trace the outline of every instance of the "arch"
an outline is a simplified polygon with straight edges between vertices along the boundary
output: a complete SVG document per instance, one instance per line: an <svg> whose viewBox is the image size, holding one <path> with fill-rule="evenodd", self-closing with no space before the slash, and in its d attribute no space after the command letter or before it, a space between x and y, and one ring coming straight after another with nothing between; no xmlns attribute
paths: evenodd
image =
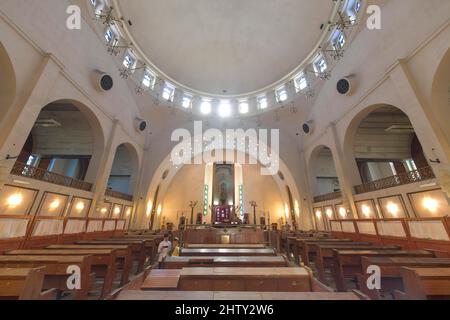
<svg viewBox="0 0 450 320"><path fill-rule="evenodd" d="M147 199L151 199L157 187L159 187L159 198L163 199L172 180L176 175L185 165L178 166L174 166L171 161L171 156L169 153L164 160L160 164L154 173L151 179L147 192ZM276 183L277 189L282 198L283 205L279 208L280 214L282 211L282 216L285 217L285 206L287 206L289 201L286 189L286 185L290 187L292 195L294 199L294 203L302 202L303 198L301 198L296 184L292 174L282 159L280 158L278 162L279 170L283 172L284 180L281 179L277 172L271 178ZM301 219L297 221L297 225L300 225L300 220L302 225L308 225L309 215L305 212L304 216L300 216L300 208L295 207L296 217ZM255 159L255 156L251 154L247 151L243 152L247 158L251 158ZM162 175L169 169L169 173L163 181L162 179ZM193 155L193 159L198 155L202 154L203 150ZM266 145L261 145L262 148L267 148L269 153L271 149ZM242 151L235 148L232 151ZM192 137L192 141L195 141L196 137ZM143 221L141 225L145 225L147 223ZM230 151L225 149L221 151Z"/></svg>
<svg viewBox="0 0 450 320"><path fill-rule="evenodd" d="M363 109L358 113L353 118L349 124L345 133L343 146L345 161L348 166L353 166L354 170L349 170L350 177L351 181L354 186L367 182L391 176L408 171L404 166L403 160L414 158L420 166L429 166L416 135L413 124L407 112L401 108L390 104L380 104L375 104ZM413 149L421 152L413 155L411 153ZM372 174L364 174L370 172Z"/></svg>
<svg viewBox="0 0 450 320"><path fill-rule="evenodd" d="M12 62L4 46L0 43L0 100L0 121L3 120L6 114L13 103L15 99L16 95L16 78L15 73Z"/></svg>
<svg viewBox="0 0 450 320"><path fill-rule="evenodd" d="M37 110L35 119L31 124L30 133L19 157L19 161L38 166L43 169L70 176L77 179L91 182L95 181L103 155L105 145L103 130L99 120L95 114L89 107L78 101L70 99L61 99L49 103ZM29 153L34 153L44 157L45 161L41 158L31 159Z"/></svg>
<svg viewBox="0 0 450 320"><path fill-rule="evenodd" d="M448 125L450 122L450 49L448 49L442 58L438 66L434 75L432 84L431 103L431 109L438 123L444 134L447 141L450 141L450 126Z"/></svg>
<svg viewBox="0 0 450 320"><path fill-rule="evenodd" d="M130 143L123 143L118 145L115 151L115 155L111 169L107 187L112 190L121 192L126 194L133 195L136 187L139 171L139 160L137 151L134 145Z"/></svg>
<svg viewBox="0 0 450 320"><path fill-rule="evenodd" d="M334 192L340 190L340 185L336 169L334 156L331 148L325 145L319 145L314 148L309 157L308 164L309 179L311 184L312 196L318 196Z"/></svg>

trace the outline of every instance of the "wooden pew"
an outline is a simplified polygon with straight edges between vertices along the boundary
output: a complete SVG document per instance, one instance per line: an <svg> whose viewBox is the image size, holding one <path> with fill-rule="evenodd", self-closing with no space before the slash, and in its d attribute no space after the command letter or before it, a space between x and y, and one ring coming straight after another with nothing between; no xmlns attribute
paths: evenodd
<svg viewBox="0 0 450 320"><path fill-rule="evenodd" d="M164 272L170 272L167 278L167 282L172 279L171 288L183 291L246 291L269 292L279 291L284 292L310 292L314 291L313 282L313 278L311 270L299 267L293 268L238 268L221 267L217 268L184 268L181 270L153 270L140 288L144 290L167 289L167 286L163 287L158 287L159 283L155 283L155 279L160 280L163 276ZM158 273L158 277L153 276L155 271Z"/></svg>
<svg viewBox="0 0 450 320"><path fill-rule="evenodd" d="M241 248L233 249L222 249L218 248L206 249L197 249L183 248L179 251L181 256L275 256L276 254L275 250L267 248L263 249L239 249Z"/></svg>
<svg viewBox="0 0 450 320"><path fill-rule="evenodd" d="M70 244L66 245L53 245L46 247L46 249L55 250L70 250L74 252L74 255L77 251L94 250L99 250L108 249L115 250L116 258L120 265L120 269L118 266L116 270L121 270L122 274L121 279L121 286L124 286L129 280L130 273L132 266L132 255L131 246L127 245L91 245Z"/></svg>
<svg viewBox="0 0 450 320"><path fill-rule="evenodd" d="M42 290L44 281L45 267L41 267L37 268L4 268L0 269L0 300L48 300L56 298L56 293L54 289L43 292Z"/></svg>
<svg viewBox="0 0 450 320"><path fill-rule="evenodd" d="M355 279L356 276L363 273L361 258L365 256L370 257L421 257L430 258L434 257L434 254L425 250L416 250L412 251L400 250L339 250L333 249L333 274L336 285L337 291L346 291L347 287L345 283L345 278L350 278Z"/></svg>
<svg viewBox="0 0 450 320"><path fill-rule="evenodd" d="M122 291L115 300L166 300L197 301L205 301L216 300L223 301L242 300L251 301L274 300L352 300L359 300L363 299L361 295L353 292L338 293L326 292L236 292L230 291L226 292L212 291L152 291L131 290L127 291Z"/></svg>
<svg viewBox="0 0 450 320"><path fill-rule="evenodd" d="M280 256L210 256L206 257L196 256L182 256L178 257L167 257L164 261L163 265L164 269L181 269L185 267L287 267L287 262L284 257Z"/></svg>
<svg viewBox="0 0 450 320"><path fill-rule="evenodd" d="M358 286L360 290L372 299L377 300L381 298L381 295L387 293L393 295L396 290L404 291L404 286L401 271L402 267L434 268L439 268L443 267L450 268L450 258L426 258L404 257L361 257L362 265L362 270L366 270L369 266L374 265L380 267L381 277L381 290L374 289L370 291L367 287L367 280L369 276L366 272L358 276Z"/></svg>
<svg viewBox="0 0 450 320"><path fill-rule="evenodd" d="M140 235L125 235L121 238L117 238L119 239L134 240L146 240L146 244L145 245L147 252L147 256L150 257L150 264L154 263L156 259L158 246L161 241L163 241L163 236L161 235L146 234L142 234Z"/></svg>
<svg viewBox="0 0 450 320"><path fill-rule="evenodd" d="M317 270L320 281L326 283L325 269L329 269L333 270L334 255L333 252L334 249L341 250L397 250L402 249L398 246L378 246L368 245L364 243L341 243L331 244L315 243L311 243L307 245L315 254L315 267Z"/></svg>
<svg viewBox="0 0 450 320"><path fill-rule="evenodd" d="M320 233L295 233L297 234L293 235L286 236L286 243L285 248L286 254L290 261L291 254L295 254L295 250L296 240L299 239L328 239L330 236L330 234Z"/></svg>
<svg viewBox="0 0 450 320"><path fill-rule="evenodd" d="M100 239L98 240L84 240L76 241L75 244L82 245L127 245L131 247L132 256L135 261L136 259L138 263L137 270L138 273L143 271L147 257L147 251L145 247L147 240L112 240Z"/></svg>
<svg viewBox="0 0 450 320"><path fill-rule="evenodd" d="M92 255L92 270L96 276L103 279L103 285L101 294L101 298L105 298L113 290L113 283L117 272L116 265L116 249L90 249L80 250L62 249L58 250L54 249L36 249L34 250L15 250L6 252L5 255L30 255L37 256L41 255L43 256L56 255L63 256L67 255L70 256L87 256Z"/></svg>
<svg viewBox="0 0 450 320"><path fill-rule="evenodd" d="M186 248L197 249L217 249L215 248L224 249L233 249L237 248L244 249L262 249L266 248L264 244L186 244L185 246Z"/></svg>
<svg viewBox="0 0 450 320"><path fill-rule="evenodd" d="M0 268L32 268L45 266L44 289L50 289L55 288L61 291L69 291L67 287L67 280L69 275L67 272L68 268L72 266L79 266L81 273L80 280L81 286L81 290L73 290L75 293L75 299L85 299L88 293L91 289L95 280L95 274L91 274L92 256L56 256L52 255L46 256L40 256L20 255L14 256L0 255Z"/></svg>
<svg viewBox="0 0 450 320"><path fill-rule="evenodd" d="M309 263L309 258L306 254L306 244L309 243L344 243L353 242L353 240L349 239L339 239L327 238L321 239L323 238L317 239L313 238L309 239L304 239L296 238L296 240L294 246L294 255L295 263L300 266L300 256L302 260L302 262L306 265L310 264Z"/></svg>
<svg viewBox="0 0 450 320"><path fill-rule="evenodd" d="M395 291L395 298L401 300L427 300L425 299L434 300L450 300L450 268L418 268L402 267L401 272L405 289L405 292Z"/></svg>

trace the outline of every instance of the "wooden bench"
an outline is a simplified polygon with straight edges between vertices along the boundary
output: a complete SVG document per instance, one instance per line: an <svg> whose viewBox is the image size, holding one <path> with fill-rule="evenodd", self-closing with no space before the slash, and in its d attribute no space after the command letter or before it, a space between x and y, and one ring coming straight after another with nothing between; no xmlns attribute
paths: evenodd
<svg viewBox="0 0 450 320"><path fill-rule="evenodd" d="M181 270L162 270L165 271L179 272L178 284L177 289L183 291L243 291L274 292L278 291L293 292L310 292L314 291L312 272L308 269L299 267L295 268L239 268L220 267L216 268L184 268ZM152 272L141 287L142 290L154 290L154 282Z"/></svg>
<svg viewBox="0 0 450 320"><path fill-rule="evenodd" d="M118 295L117 300L154 300L158 301L162 300L201 301L219 300L223 301L244 300L250 301L275 300L356 300L361 300L362 296L352 292L339 293L321 292L237 292L229 291L225 292L215 291L152 291L131 290L127 291L123 291Z"/></svg>
<svg viewBox="0 0 450 320"><path fill-rule="evenodd" d="M186 244L186 248L199 249L213 249L217 248L228 249L233 249L237 248L244 249L264 249L266 245L262 244Z"/></svg>
<svg viewBox="0 0 450 320"><path fill-rule="evenodd" d="M267 248L263 249L239 249L241 248L233 249L225 249L227 248L222 249L218 248L207 249L200 249L182 248L180 251L180 256L275 256L276 254L275 250Z"/></svg>
<svg viewBox="0 0 450 320"><path fill-rule="evenodd" d="M315 252L315 267L317 271L320 281L326 283L327 281L325 271L327 269L333 270L333 266L334 258L333 250L397 250L402 249L398 246L379 246L367 245L364 243L352 243L332 244L312 243L307 245L312 249L310 250Z"/></svg>
<svg viewBox="0 0 450 320"><path fill-rule="evenodd" d="M339 239L327 238L313 239L315 238L307 239L302 239L296 238L296 240L294 246L294 259L296 264L300 266L300 256L302 261L305 265L309 265L309 258L306 254L306 244L309 243L344 243L353 242L353 240L349 239Z"/></svg>
<svg viewBox="0 0 450 320"><path fill-rule="evenodd" d="M43 292L43 286L45 271L45 267L41 267L37 268L4 268L0 269L0 300L50 300L56 298L56 293L54 289Z"/></svg>
<svg viewBox="0 0 450 320"><path fill-rule="evenodd" d="M46 249L55 250L70 250L74 252L74 255L78 251L93 250L97 250L110 249L115 250L116 256L117 261L119 262L119 266L117 266L117 270L121 270L122 274L121 279L121 287L128 283L133 260L132 255L131 246L127 245L90 245L70 244L67 245L53 245L46 247Z"/></svg>
<svg viewBox="0 0 450 320"><path fill-rule="evenodd" d="M75 299L85 299L88 293L91 289L95 280L95 274L91 273L92 260L92 256L60 256L50 255L44 256L22 255L13 256L1 255L0 258L0 268L28 268L45 267L45 275L43 289L50 289L55 288L61 291L73 291L75 294ZM67 272L68 268L72 266L76 266L80 268L81 275L80 276L81 289L77 290L69 290L67 287L67 280L69 276Z"/></svg>
<svg viewBox="0 0 450 320"><path fill-rule="evenodd" d="M116 249L90 249L78 250L62 249L58 250L54 249L37 249L35 250L15 250L6 252L5 255L32 255L37 256L41 255L44 256L55 255L64 256L68 255L69 256L79 255L84 256L92 255L92 270L97 278L103 278L103 285L101 294L101 298L103 298L113 290L113 283L117 272L116 265Z"/></svg>
<svg viewBox="0 0 450 320"><path fill-rule="evenodd" d="M84 245L127 245L131 247L132 258L138 262L137 271L138 273L143 271L147 257L147 251L145 247L147 240L127 240L123 239L119 240L110 240L103 239L99 240L84 240L76 241L75 244Z"/></svg>
<svg viewBox="0 0 450 320"><path fill-rule="evenodd" d="M281 256L210 256L206 257L198 256L182 256L180 257L168 257L164 260L163 267L166 269L181 269L185 267L287 267L287 262L285 258Z"/></svg>
<svg viewBox="0 0 450 320"><path fill-rule="evenodd" d="M177 290L181 271L180 269L173 270L161 269L155 269L150 271L149 275L147 277L144 281L141 288L147 290Z"/></svg>
<svg viewBox="0 0 450 320"><path fill-rule="evenodd" d="M419 257L429 258L434 257L434 254L425 250L415 250L411 251L399 250L339 250L333 249L333 274L336 285L337 291L346 291L347 287L344 280L347 278L356 279L357 274L363 274L361 258L365 256L370 257Z"/></svg>
<svg viewBox="0 0 450 320"><path fill-rule="evenodd" d="M381 290L374 289L370 291L367 286L367 280L370 275L364 273L358 276L358 286L360 290L372 299L376 300L380 299L382 294L389 294L393 295L396 290L403 291L404 287L401 271L402 267L436 268L446 267L450 268L450 258L426 258L404 257L361 257L362 265L362 271L367 270L368 267L373 265L380 267L381 277Z"/></svg>
<svg viewBox="0 0 450 320"><path fill-rule="evenodd" d="M423 300L427 299L434 300L441 299L450 300L450 268L416 268L402 267L401 272L405 289L405 292L395 291L395 298L401 300Z"/></svg>

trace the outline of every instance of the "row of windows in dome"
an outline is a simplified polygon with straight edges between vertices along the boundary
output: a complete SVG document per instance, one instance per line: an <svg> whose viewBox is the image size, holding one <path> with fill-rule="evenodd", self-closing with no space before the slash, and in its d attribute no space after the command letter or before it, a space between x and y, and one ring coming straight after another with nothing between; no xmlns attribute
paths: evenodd
<svg viewBox="0 0 450 320"><path fill-rule="evenodd" d="M340 28L336 28L330 38L330 43L335 51L342 50L346 42L346 38L344 33ZM325 73L328 67L326 59L323 53L319 52L311 64L317 77ZM361 0L347 0L345 7L351 23L356 23L356 17L361 8ZM308 80L305 71L301 71L292 80L295 89L295 93L299 93L309 88ZM157 78L156 74L152 72L149 68L145 68L142 76L141 85L150 90L154 90ZM108 45L113 48L119 45L119 34L113 25L109 25L106 29L104 36ZM132 73L137 63L137 59L132 49L128 49L123 56L123 66ZM162 98L170 102L174 101L176 89L174 85L165 80L162 90ZM218 107L218 114L223 117L231 116L232 111L231 101L227 100L221 100ZM287 101L289 97L287 86L286 84L281 86L274 91L276 102L281 103ZM200 105L200 112L204 114L210 114L212 111L212 99L206 98L202 98ZM184 92L181 102L182 107L187 109L192 107L194 99L193 95ZM256 97L256 104L258 109L262 110L268 107L268 100L267 93ZM248 99L238 101L238 113L245 114L249 112L249 104ZM104 7L102 0L90 0L96 14L101 14Z"/></svg>

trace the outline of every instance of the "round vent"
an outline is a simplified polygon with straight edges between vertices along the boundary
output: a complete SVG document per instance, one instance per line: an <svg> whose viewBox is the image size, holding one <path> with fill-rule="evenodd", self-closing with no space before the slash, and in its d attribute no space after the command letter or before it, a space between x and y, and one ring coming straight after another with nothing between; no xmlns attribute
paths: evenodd
<svg viewBox="0 0 450 320"><path fill-rule="evenodd" d="M309 121L305 122L302 126L303 133L306 135L311 135L313 131L313 121Z"/></svg>
<svg viewBox="0 0 450 320"><path fill-rule="evenodd" d="M105 74L101 77L100 82L100 86L103 91L108 91L112 89L113 87L113 80L111 76L106 74Z"/></svg>
<svg viewBox="0 0 450 320"><path fill-rule="evenodd" d="M144 120L140 118L136 118L135 121L135 128L138 132L142 132L146 130L147 126L147 122Z"/></svg>
<svg viewBox="0 0 450 320"><path fill-rule="evenodd" d="M341 79L337 82L337 90L339 94L344 95L350 95L352 92L352 82L350 77L346 77Z"/></svg>
<svg viewBox="0 0 450 320"><path fill-rule="evenodd" d="M99 71L95 71L94 73L95 85L98 91L107 92L111 90L113 87L114 83L113 78L109 75L103 72Z"/></svg>

